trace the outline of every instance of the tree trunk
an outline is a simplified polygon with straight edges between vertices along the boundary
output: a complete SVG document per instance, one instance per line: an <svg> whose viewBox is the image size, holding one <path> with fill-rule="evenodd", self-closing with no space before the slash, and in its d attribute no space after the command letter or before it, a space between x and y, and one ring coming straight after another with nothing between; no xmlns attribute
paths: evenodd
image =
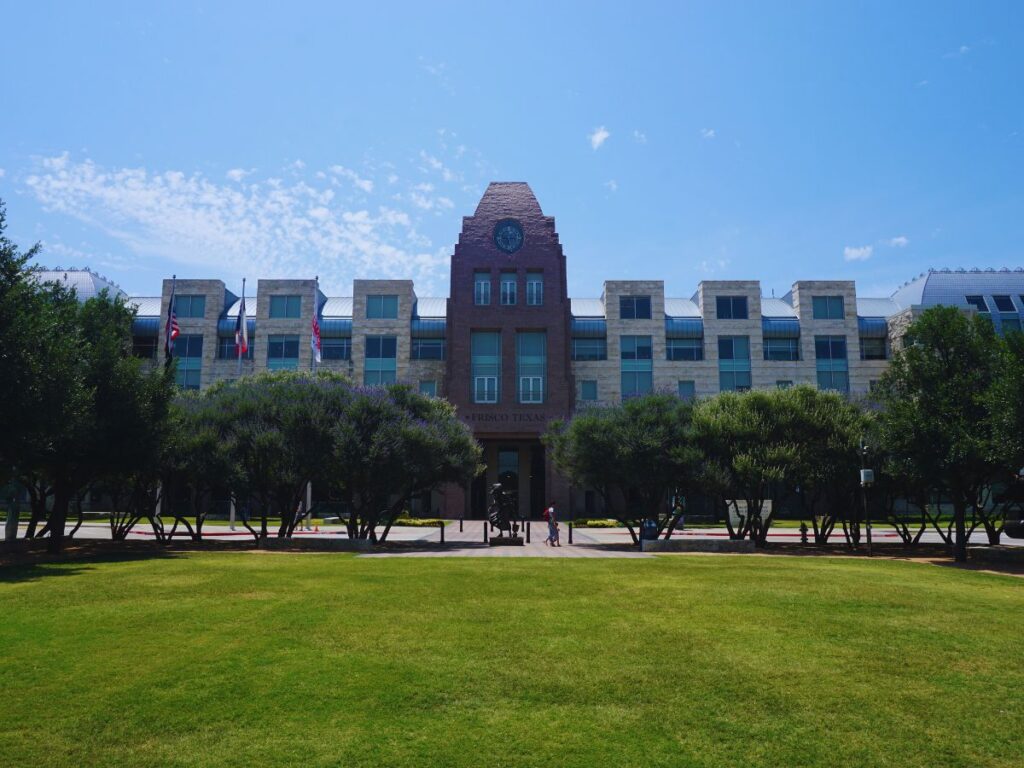
<svg viewBox="0 0 1024 768"><path fill-rule="evenodd" d="M967 562L966 513L966 505L959 499L954 499L954 514L955 534L954 557L956 562Z"/></svg>
<svg viewBox="0 0 1024 768"><path fill-rule="evenodd" d="M60 553L63 547L68 509L71 494L69 489L62 482L56 484L54 490L54 502L48 525L50 533L47 549L49 553Z"/></svg>

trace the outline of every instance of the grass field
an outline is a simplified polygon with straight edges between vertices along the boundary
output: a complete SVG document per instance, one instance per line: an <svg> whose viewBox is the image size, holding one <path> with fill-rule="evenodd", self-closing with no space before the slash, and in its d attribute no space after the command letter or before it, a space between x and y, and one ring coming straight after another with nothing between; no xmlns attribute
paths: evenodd
<svg viewBox="0 0 1024 768"><path fill-rule="evenodd" d="M354 558L347 555L219 553L0 569L0 766L687 766L1021 766L1024 748L1024 580L912 563L819 558L690 556L632 560Z"/></svg>

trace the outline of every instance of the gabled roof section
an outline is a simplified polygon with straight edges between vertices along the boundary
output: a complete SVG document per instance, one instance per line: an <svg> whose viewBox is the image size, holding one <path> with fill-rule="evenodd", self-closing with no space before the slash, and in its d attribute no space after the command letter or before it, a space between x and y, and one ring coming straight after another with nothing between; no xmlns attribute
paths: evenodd
<svg viewBox="0 0 1024 768"><path fill-rule="evenodd" d="M418 297L413 313L415 317L426 318L446 318L447 314L447 298Z"/></svg>
<svg viewBox="0 0 1024 768"><path fill-rule="evenodd" d="M246 304L246 312L247 320L254 319L256 312L256 301L255 297L250 296L245 298ZM223 317L237 318L240 310L241 302L240 298L234 301L226 310Z"/></svg>
<svg viewBox="0 0 1024 768"><path fill-rule="evenodd" d="M775 318L793 318L797 317L797 313L794 307L788 302L782 299L771 297L761 297L761 311L762 317Z"/></svg>
<svg viewBox="0 0 1024 768"><path fill-rule="evenodd" d="M603 300L599 298L570 298L570 310L573 317L605 318L605 312Z"/></svg>
<svg viewBox="0 0 1024 768"><path fill-rule="evenodd" d="M353 313L353 297L328 297L322 306L320 312L321 316L325 318L351 318Z"/></svg>
<svg viewBox="0 0 1024 768"><path fill-rule="evenodd" d="M127 304L136 306L136 313L137 317L159 317L161 314L161 297L128 297Z"/></svg>
<svg viewBox="0 0 1024 768"><path fill-rule="evenodd" d="M677 317L684 318L701 317L698 305L692 299L665 297L665 315L669 317Z"/></svg>
<svg viewBox="0 0 1024 768"><path fill-rule="evenodd" d="M860 317L889 317L896 314L902 310L900 306L893 298L865 298L859 297L856 299L857 315Z"/></svg>

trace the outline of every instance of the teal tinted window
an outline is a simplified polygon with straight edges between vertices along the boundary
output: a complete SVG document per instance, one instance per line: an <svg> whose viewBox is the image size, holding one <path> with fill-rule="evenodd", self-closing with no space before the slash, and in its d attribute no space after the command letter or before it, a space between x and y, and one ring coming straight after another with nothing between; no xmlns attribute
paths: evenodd
<svg viewBox="0 0 1024 768"><path fill-rule="evenodd" d="M745 391L751 388L751 373L749 347L749 337L743 336L723 336L718 339L720 391Z"/></svg>
<svg viewBox="0 0 1024 768"><path fill-rule="evenodd" d="M844 316L844 302L842 296L813 296L812 301L813 319L832 320L841 320Z"/></svg>
<svg viewBox="0 0 1024 768"><path fill-rule="evenodd" d="M398 299L397 295L367 295L367 319L396 319L398 316Z"/></svg>
<svg viewBox="0 0 1024 768"><path fill-rule="evenodd" d="M478 271L474 273L474 303L477 305L489 305L491 302L491 280L489 272L484 272Z"/></svg>
<svg viewBox="0 0 1024 768"><path fill-rule="evenodd" d="M747 297L743 296L720 296L716 298L716 313L717 319L748 319L748 312Z"/></svg>
<svg viewBox="0 0 1024 768"><path fill-rule="evenodd" d="M205 295L176 295L175 300L175 314L178 319L189 318L203 318L205 315Z"/></svg>
<svg viewBox="0 0 1024 768"><path fill-rule="evenodd" d="M799 339L787 338L785 339L765 339L763 349L765 360L780 361L794 361L799 360Z"/></svg>
<svg viewBox="0 0 1024 768"><path fill-rule="evenodd" d="M652 340L650 336L622 336L620 340L621 350L621 385L623 398L649 393L653 387L652 360Z"/></svg>
<svg viewBox="0 0 1024 768"><path fill-rule="evenodd" d="M295 335L269 335L268 340L267 364L268 370L294 370L298 368L299 336Z"/></svg>
<svg viewBox="0 0 1024 768"><path fill-rule="evenodd" d="M500 334L496 332L471 332L471 355L472 393L473 403L498 403L500 398L501 351Z"/></svg>
<svg viewBox="0 0 1024 768"><path fill-rule="evenodd" d="M603 338L574 338L572 341L572 359L578 361L594 361L607 359L607 341Z"/></svg>
<svg viewBox="0 0 1024 768"><path fill-rule="evenodd" d="M678 394L680 398L687 400L692 400L695 396L695 382L691 380L686 380L684 381L678 381Z"/></svg>
<svg viewBox="0 0 1024 768"><path fill-rule="evenodd" d="M651 319L652 315L651 304L651 300L649 296L622 296L620 299L620 319Z"/></svg>
<svg viewBox="0 0 1024 768"><path fill-rule="evenodd" d="M174 342L173 354L176 359L176 368L175 375L178 386L184 389L199 389L202 365L203 345L203 336L198 334L180 335Z"/></svg>
<svg viewBox="0 0 1024 768"><path fill-rule="evenodd" d="M543 403L546 383L546 332L519 332L516 337L517 351L517 372L518 400L522 403Z"/></svg>
<svg viewBox="0 0 1024 768"><path fill-rule="evenodd" d="M676 361L696 361L704 359L702 339L680 339L672 338L666 340L666 359Z"/></svg>
<svg viewBox="0 0 1024 768"><path fill-rule="evenodd" d="M280 295L270 297L270 318L279 319L297 318L301 317L301 297L298 295Z"/></svg>
<svg viewBox="0 0 1024 768"><path fill-rule="evenodd" d="M534 306L539 306L543 304L544 286L544 277L542 272L528 272L526 279L527 305Z"/></svg>
<svg viewBox="0 0 1024 768"><path fill-rule="evenodd" d="M581 380L580 385L580 399L583 401L597 401L597 380Z"/></svg>
<svg viewBox="0 0 1024 768"><path fill-rule="evenodd" d="M432 397L436 397L436 380L421 380L419 383L419 390L420 394Z"/></svg>
<svg viewBox="0 0 1024 768"><path fill-rule="evenodd" d="M373 386L394 383L396 378L397 340L394 336L370 335L365 337L364 384L368 386Z"/></svg>
<svg viewBox="0 0 1024 768"><path fill-rule="evenodd" d="M842 336L815 336L815 344L817 379L819 389L826 390L833 390L845 393L849 391L849 380L846 338Z"/></svg>

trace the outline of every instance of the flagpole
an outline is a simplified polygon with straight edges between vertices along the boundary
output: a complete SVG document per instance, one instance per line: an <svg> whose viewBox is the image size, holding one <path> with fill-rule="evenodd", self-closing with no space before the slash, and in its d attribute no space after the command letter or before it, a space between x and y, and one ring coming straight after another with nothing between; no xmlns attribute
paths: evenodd
<svg viewBox="0 0 1024 768"><path fill-rule="evenodd" d="M318 303L318 275L315 277L313 291L313 314L312 325L317 325ZM312 370L315 374L317 371L317 349L312 349L311 360Z"/></svg>
<svg viewBox="0 0 1024 768"><path fill-rule="evenodd" d="M242 345L239 339L236 339L237 361L237 375L241 377L242 367ZM239 315L242 315L245 302L245 288L246 280L243 276L243 284L241 301L239 307ZM244 317L240 317L239 322L243 323L248 322Z"/></svg>

